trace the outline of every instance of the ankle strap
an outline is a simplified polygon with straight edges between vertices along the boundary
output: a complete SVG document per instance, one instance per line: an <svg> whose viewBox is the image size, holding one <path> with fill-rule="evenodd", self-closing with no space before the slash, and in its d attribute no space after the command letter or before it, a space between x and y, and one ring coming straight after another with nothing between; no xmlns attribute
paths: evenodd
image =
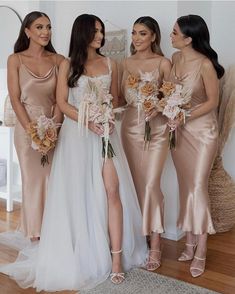
<svg viewBox="0 0 235 294"><path fill-rule="evenodd" d="M160 250L150 249L149 248L149 252L157 252L161 253L161 251Z"/></svg>
<svg viewBox="0 0 235 294"><path fill-rule="evenodd" d="M195 244L186 243L185 245L191 247L195 247L197 245Z"/></svg>
<svg viewBox="0 0 235 294"><path fill-rule="evenodd" d="M195 254L194 257L195 259L203 261L206 260L206 257L204 258L197 257Z"/></svg>
<svg viewBox="0 0 235 294"><path fill-rule="evenodd" d="M115 251L111 250L112 255L113 254L117 254L122 252L122 249L118 250L120 251Z"/></svg>

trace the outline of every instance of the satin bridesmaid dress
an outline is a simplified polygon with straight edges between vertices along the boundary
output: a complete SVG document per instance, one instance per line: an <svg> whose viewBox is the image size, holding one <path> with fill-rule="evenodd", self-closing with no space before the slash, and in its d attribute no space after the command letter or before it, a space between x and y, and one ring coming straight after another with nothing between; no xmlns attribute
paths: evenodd
<svg viewBox="0 0 235 294"><path fill-rule="evenodd" d="M178 227L184 231L188 231L194 234L200 234L207 233L211 234L215 233L210 212L210 204L208 192L208 180L217 149L218 130L216 110L189 121L184 126L177 128L177 138L176 149L172 151L172 156L177 173L179 186L180 204L180 210L178 220ZM201 68L204 57L191 61L186 74L181 78L176 76L177 59L173 65L170 78L173 82L181 84L192 89L191 105L192 109L196 107L207 100L207 96L201 75Z"/></svg>
<svg viewBox="0 0 235 294"><path fill-rule="evenodd" d="M53 155L53 151L48 152L49 160L49 165L42 166L40 162L41 158L40 153L32 149L31 144L31 140L24 129L17 120L15 128L14 139L15 146L19 161L22 181L22 197L21 220L20 230L29 238L40 236L41 226L45 199L49 174ZM40 77L33 73L23 62L22 55L18 54L20 60L19 77L19 83L21 91L21 96L20 98L29 116L31 121L36 120L41 114L45 114L47 117L51 117L53 112L53 107L57 101L55 95L57 76L57 68L56 63L45 76Z"/></svg>
<svg viewBox="0 0 235 294"><path fill-rule="evenodd" d="M122 81L122 92L128 105L127 109L124 113L121 128L121 136L124 149L132 175L143 217L143 235L151 235L152 232L163 233L164 231L163 219L164 199L160 186L161 175L168 152L168 136L167 119L160 113L150 121L151 133L151 140L148 148L144 148L145 118L144 110L140 111L138 123L138 109L137 105L131 96L130 90L127 85L127 79L130 74L134 75L138 74L140 69L136 68L134 72L130 71L126 62L124 67ZM159 83L159 69L161 61L160 61L157 68L150 72L150 66L148 72L141 69L142 72L148 75L154 75L155 82Z"/></svg>

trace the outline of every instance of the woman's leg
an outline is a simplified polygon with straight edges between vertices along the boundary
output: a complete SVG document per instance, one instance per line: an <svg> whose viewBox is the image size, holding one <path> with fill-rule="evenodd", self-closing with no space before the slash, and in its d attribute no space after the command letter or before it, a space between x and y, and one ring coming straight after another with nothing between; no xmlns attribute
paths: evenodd
<svg viewBox="0 0 235 294"><path fill-rule="evenodd" d="M185 261L192 260L194 256L195 249L197 245L197 235L195 235L191 232L186 232L186 239L185 248L184 250L178 259L178 261Z"/></svg>
<svg viewBox="0 0 235 294"><path fill-rule="evenodd" d="M150 237L150 245L148 261L146 266L147 270L152 271L156 270L161 264L161 238L159 233L152 233Z"/></svg>
<svg viewBox="0 0 235 294"><path fill-rule="evenodd" d="M122 205L119 194L119 183L117 173L112 159L106 159L103 166L103 178L108 200L108 220L109 232L111 247L111 251L113 252L112 257L112 273L121 273L122 271L121 252L117 253L122 249L123 221L123 214ZM117 276L116 278L117 282L121 281L124 279Z"/></svg>

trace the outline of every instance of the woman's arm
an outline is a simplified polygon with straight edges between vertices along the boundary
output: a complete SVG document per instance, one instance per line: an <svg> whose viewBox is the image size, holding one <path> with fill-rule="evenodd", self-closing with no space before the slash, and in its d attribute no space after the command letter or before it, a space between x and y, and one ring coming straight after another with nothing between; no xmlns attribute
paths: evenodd
<svg viewBox="0 0 235 294"><path fill-rule="evenodd" d="M207 59L203 62L202 67L201 74L205 89L206 92L207 100L201 104L191 111L190 116L187 120L191 120L201 116L208 113L214 109L216 109L218 105L219 101L219 80L218 80L216 72L210 60Z"/></svg>
<svg viewBox="0 0 235 294"><path fill-rule="evenodd" d="M54 113L53 114L55 118L55 121L58 123L62 123L64 118L64 114L61 111L57 103L56 104L54 109ZM56 55L56 63L58 67L59 68L62 61L65 59L63 55L57 54Z"/></svg>
<svg viewBox="0 0 235 294"><path fill-rule="evenodd" d="M58 105L61 112L70 118L75 121L78 121L78 109L68 103L69 88L67 82L68 84L68 79L70 71L70 63L68 59L64 59L61 63L59 69L56 92L56 97L57 105Z"/></svg>
<svg viewBox="0 0 235 294"><path fill-rule="evenodd" d="M118 71L116 62L113 60L111 60L112 73L111 82L110 92L113 97L113 106L114 108L118 107Z"/></svg>
<svg viewBox="0 0 235 294"><path fill-rule="evenodd" d="M163 58L160 62L160 66L159 70L160 76L161 81L168 81L169 79L170 74L172 66L172 65L169 59L163 57Z"/></svg>
<svg viewBox="0 0 235 294"><path fill-rule="evenodd" d="M126 101L124 95L124 93L122 91L122 84L124 69L125 64L126 60L125 59L123 60L118 65L118 107L126 105Z"/></svg>
<svg viewBox="0 0 235 294"><path fill-rule="evenodd" d="M24 129L26 130L30 122L30 119L25 109L25 108L20 99L21 93L21 91L19 83L19 68L20 64L18 56L15 54L13 54L9 56L7 63L7 80L8 90L12 106L14 110L19 121Z"/></svg>

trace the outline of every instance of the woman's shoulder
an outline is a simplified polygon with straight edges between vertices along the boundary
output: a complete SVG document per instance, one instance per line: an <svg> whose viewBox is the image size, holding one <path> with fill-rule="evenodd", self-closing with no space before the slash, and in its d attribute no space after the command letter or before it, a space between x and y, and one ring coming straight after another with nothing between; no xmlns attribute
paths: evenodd
<svg viewBox="0 0 235 294"><path fill-rule="evenodd" d="M202 74L209 74L213 72L213 73L216 72L216 71L212 62L209 58L205 57L203 59L202 57L201 66L201 70Z"/></svg>
<svg viewBox="0 0 235 294"><path fill-rule="evenodd" d="M60 64L65 58L63 55L56 53L55 52L56 62L59 66Z"/></svg>
<svg viewBox="0 0 235 294"><path fill-rule="evenodd" d="M172 56L172 63L174 63L179 59L181 54L180 51L177 51L173 53Z"/></svg>
<svg viewBox="0 0 235 294"><path fill-rule="evenodd" d="M70 58L64 58L61 60L60 67L61 68L70 68L70 62L71 64Z"/></svg>
<svg viewBox="0 0 235 294"><path fill-rule="evenodd" d="M171 66L171 62L170 59L166 58L168 57L162 56L160 60L160 67L164 67L168 66L166 67Z"/></svg>
<svg viewBox="0 0 235 294"><path fill-rule="evenodd" d="M19 67L21 62L20 63L20 58L19 53L14 53L8 56L8 62L7 60L8 66L14 66Z"/></svg>

